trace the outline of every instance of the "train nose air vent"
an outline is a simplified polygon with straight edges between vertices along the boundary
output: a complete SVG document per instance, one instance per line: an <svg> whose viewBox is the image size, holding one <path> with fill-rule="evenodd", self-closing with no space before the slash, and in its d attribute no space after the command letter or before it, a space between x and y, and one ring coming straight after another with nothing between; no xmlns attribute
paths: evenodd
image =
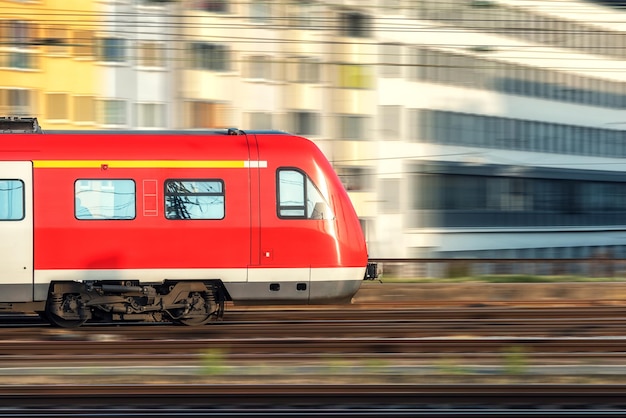
<svg viewBox="0 0 626 418"><path fill-rule="evenodd" d="M280 284L278 283L271 283L269 287L270 289L270 291L279 291L280 289Z"/></svg>

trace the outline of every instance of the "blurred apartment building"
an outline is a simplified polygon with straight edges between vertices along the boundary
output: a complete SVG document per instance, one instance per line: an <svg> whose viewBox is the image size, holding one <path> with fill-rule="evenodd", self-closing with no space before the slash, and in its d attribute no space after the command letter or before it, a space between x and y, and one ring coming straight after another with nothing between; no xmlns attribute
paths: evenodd
<svg viewBox="0 0 626 418"><path fill-rule="evenodd" d="M0 0L1 53L0 58L0 114L37 116L44 129L189 129L204 128L281 129L311 138L322 148L341 176L361 218L372 258L439 257L529 258L589 257L600 254L626 256L626 70L626 12L591 1L457 0L276 0L272 1L146 0Z"/></svg>

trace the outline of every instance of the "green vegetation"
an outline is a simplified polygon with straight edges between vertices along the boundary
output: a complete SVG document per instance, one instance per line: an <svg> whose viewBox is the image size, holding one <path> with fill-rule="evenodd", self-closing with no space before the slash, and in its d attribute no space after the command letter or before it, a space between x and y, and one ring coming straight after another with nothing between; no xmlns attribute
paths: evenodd
<svg viewBox="0 0 626 418"><path fill-rule="evenodd" d="M225 355L221 350L212 348L208 350L202 354L202 374L207 375L219 375L223 374L226 368Z"/></svg>
<svg viewBox="0 0 626 418"><path fill-rule="evenodd" d="M526 373L527 364L527 360L526 349L522 346L513 346L507 348L504 352L505 367L504 367L506 374L513 375L518 375Z"/></svg>

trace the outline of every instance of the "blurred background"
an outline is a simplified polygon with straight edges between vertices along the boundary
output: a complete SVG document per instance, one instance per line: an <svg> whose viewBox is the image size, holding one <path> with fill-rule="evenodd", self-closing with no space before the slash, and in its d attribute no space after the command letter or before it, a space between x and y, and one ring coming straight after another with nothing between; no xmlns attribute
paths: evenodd
<svg viewBox="0 0 626 418"><path fill-rule="evenodd" d="M471 0L239 0L0 0L0 116L36 116L45 130L162 130L207 128L278 129L308 137L318 144L340 175L362 221L371 258L577 258L626 256L626 16L626 2L611 1Z"/></svg>

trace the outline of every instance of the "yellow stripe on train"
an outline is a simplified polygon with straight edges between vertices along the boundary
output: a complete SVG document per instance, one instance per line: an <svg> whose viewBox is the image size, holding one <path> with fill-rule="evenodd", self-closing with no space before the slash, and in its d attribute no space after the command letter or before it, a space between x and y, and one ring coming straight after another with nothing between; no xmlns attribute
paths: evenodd
<svg viewBox="0 0 626 418"><path fill-rule="evenodd" d="M34 168L96 168L100 169L104 168L108 169L123 168L235 168L258 167L267 167L267 161L247 161L242 160L234 161L225 160L219 161L207 161L199 160L191 161L159 160L35 160L33 163Z"/></svg>

